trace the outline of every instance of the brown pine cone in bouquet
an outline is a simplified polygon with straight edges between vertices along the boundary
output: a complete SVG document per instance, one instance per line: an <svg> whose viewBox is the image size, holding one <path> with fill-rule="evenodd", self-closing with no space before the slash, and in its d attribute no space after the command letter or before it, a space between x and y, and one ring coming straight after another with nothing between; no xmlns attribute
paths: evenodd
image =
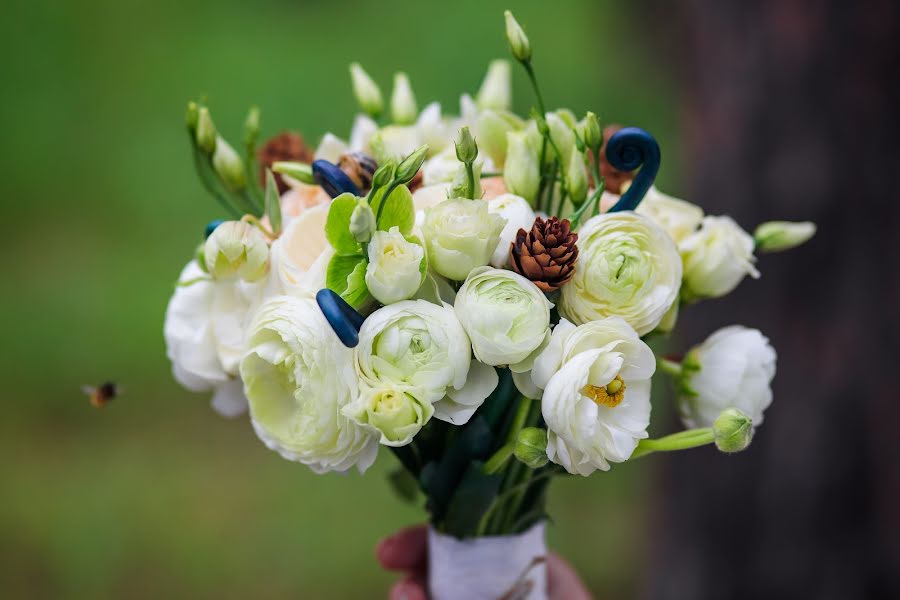
<svg viewBox="0 0 900 600"><path fill-rule="evenodd" d="M514 271L532 281L545 293L556 291L573 276L578 254L577 240L579 235L572 231L568 220L551 217L547 220L537 217L530 231L519 230L510 249L510 265Z"/></svg>

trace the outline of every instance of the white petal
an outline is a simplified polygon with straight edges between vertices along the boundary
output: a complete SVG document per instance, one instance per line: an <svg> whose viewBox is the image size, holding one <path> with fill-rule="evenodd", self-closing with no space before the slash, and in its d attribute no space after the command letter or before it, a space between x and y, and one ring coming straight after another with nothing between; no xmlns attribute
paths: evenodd
<svg viewBox="0 0 900 600"><path fill-rule="evenodd" d="M247 400L243 391L243 382L239 379L233 379L215 388L214 394L211 403L214 410L223 417L232 418L239 416L245 413L248 407Z"/></svg>

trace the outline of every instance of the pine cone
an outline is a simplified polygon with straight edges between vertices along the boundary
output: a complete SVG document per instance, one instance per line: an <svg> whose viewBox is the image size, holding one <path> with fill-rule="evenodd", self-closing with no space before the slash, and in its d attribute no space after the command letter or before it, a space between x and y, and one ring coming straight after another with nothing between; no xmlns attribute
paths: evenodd
<svg viewBox="0 0 900 600"><path fill-rule="evenodd" d="M577 242L578 234L570 230L570 222L566 219L560 220L556 217L551 217L547 220L537 216L530 232L520 228L510 249L510 263L513 270L533 282L545 293L556 291L573 276L578 254Z"/></svg>
<svg viewBox="0 0 900 600"><path fill-rule="evenodd" d="M617 194L621 194L622 185L627 181L633 180L635 174L632 172L621 171L613 167L608 161L606 157L606 148L608 139L617 132L623 128L621 125L613 124L604 128L603 133L603 144L600 150L600 158L599 171L605 182L605 190ZM589 169L589 180L592 187L596 184ZM593 162L594 158L591 151L588 151L589 159Z"/></svg>
<svg viewBox="0 0 900 600"><path fill-rule="evenodd" d="M259 172L259 177L261 185L265 186L266 176L266 170L271 168L273 162L288 161L311 163L313 159L313 152L305 143L302 136L298 133L285 131L271 138L258 150ZM274 174L279 194L283 194L289 187L280 174Z"/></svg>

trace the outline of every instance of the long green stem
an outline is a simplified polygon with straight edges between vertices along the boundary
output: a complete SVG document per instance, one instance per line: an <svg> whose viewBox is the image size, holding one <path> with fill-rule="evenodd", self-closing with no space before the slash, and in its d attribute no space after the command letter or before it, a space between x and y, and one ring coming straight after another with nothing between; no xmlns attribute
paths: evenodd
<svg viewBox="0 0 900 600"><path fill-rule="evenodd" d="M467 197L474 200L475 188L475 181L473 163L467 162L465 166L467 177Z"/></svg>
<svg viewBox="0 0 900 600"><path fill-rule="evenodd" d="M657 360L657 365L659 370L674 377L679 377L682 373L682 366L680 362L674 361L666 358L658 357Z"/></svg>
<svg viewBox="0 0 900 600"><path fill-rule="evenodd" d="M515 449L515 442L506 444L496 451L485 463L483 467L483 472L486 474L494 474L504 467L506 463L512 456Z"/></svg>
<svg viewBox="0 0 900 600"><path fill-rule="evenodd" d="M698 447L710 444L715 441L714 433L712 428L699 428L695 429L687 430L656 439L645 439L640 441L636 449L630 458L632 459L641 457L656 452L660 452L684 450Z"/></svg>
<svg viewBox="0 0 900 600"><path fill-rule="evenodd" d="M477 536L484 536L488 531L488 524L493 517L496 510L514 494L525 491L532 485L540 481L555 475L563 475L558 470L551 468L540 473L525 482L515 485L500 493L494 500L483 516L478 529Z"/></svg>

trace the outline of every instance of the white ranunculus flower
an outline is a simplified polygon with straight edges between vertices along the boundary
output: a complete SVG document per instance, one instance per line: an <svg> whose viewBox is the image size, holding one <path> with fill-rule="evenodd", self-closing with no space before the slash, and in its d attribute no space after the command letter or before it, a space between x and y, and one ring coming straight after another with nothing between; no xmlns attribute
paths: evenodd
<svg viewBox="0 0 900 600"><path fill-rule="evenodd" d="M704 216L703 210L698 206L683 200L662 193L656 187L651 187L647 192L635 212L648 217L668 233L675 243L678 244L697 230Z"/></svg>
<svg viewBox="0 0 900 600"><path fill-rule="evenodd" d="M506 193L488 201L488 211L499 215L507 220L500 234L500 240L491 258L490 264L495 267L502 268L506 266L509 260L510 247L519 229L530 230L535 221L535 214L527 200L514 194Z"/></svg>
<svg viewBox="0 0 900 600"><path fill-rule="evenodd" d="M378 309L366 319L359 333L359 344L354 350L356 369L362 386L378 389L390 388L396 390L402 387L421 404L432 404L436 418L458 425L466 423L471 416L498 384L496 370L473 359L469 340L453 309L447 305L441 306L422 300L400 302Z"/></svg>
<svg viewBox="0 0 900 600"><path fill-rule="evenodd" d="M547 457L573 474L588 475L597 469L608 470L611 462L623 462L629 458L640 440L646 438L650 415L650 379L656 367L654 354L626 322L615 316L577 326L563 320L555 327L550 343L535 362L532 378L537 387L543 388L542 413L548 427Z"/></svg>
<svg viewBox="0 0 900 600"><path fill-rule="evenodd" d="M263 283L250 284L242 281L211 281L203 278L204 274L196 262L191 261L180 274L178 286L168 305L165 318L164 333L168 357L172 363L174 377L183 387L196 392L214 391L212 407L225 416L236 416L247 408L238 377L238 365L244 350L244 336L246 324L253 309L261 299Z"/></svg>
<svg viewBox="0 0 900 600"><path fill-rule="evenodd" d="M772 391L770 385L776 370L776 353L765 336L759 331L741 326L729 326L715 332L701 344L690 351L683 362L679 388L679 404L683 422L687 428L711 426L722 411L728 408L736 408L751 418L754 425L758 427L763 421L763 412L772 403Z"/></svg>
<svg viewBox="0 0 900 600"><path fill-rule="evenodd" d="M483 363L494 366L508 366L513 372L522 372L530 369L535 357L543 348L550 336L549 324L551 304L533 282L511 271L486 267L482 267L472 271L457 293L454 308L458 317L470 339L475 356Z"/></svg>
<svg viewBox="0 0 900 600"><path fill-rule="evenodd" d="M411 298L419 288L423 279L422 263L425 257L424 249L417 243L408 241L399 231L398 227L393 227L388 231L375 231L368 247L368 261L365 277L367 288L374 298L385 305Z"/></svg>
<svg viewBox="0 0 900 600"><path fill-rule="evenodd" d="M651 332L660 322L678 296L682 274L682 263L672 239L658 226L646 217L627 211L599 215L589 220L578 232L579 257L573 278L561 289L560 314L578 325L610 316L620 316L641 335Z"/></svg>
<svg viewBox="0 0 900 600"><path fill-rule="evenodd" d="M497 246L505 221L502 217L488 212L488 204L482 200L452 199L446 200L427 210L422 227L430 268L439 274L453 280L464 281L471 270L488 263Z"/></svg>
<svg viewBox="0 0 900 600"><path fill-rule="evenodd" d="M353 365L353 351L341 344L314 300L277 295L266 301L257 312L249 329L248 348L240 366L254 429L267 446L284 457L307 465L317 472L344 471L354 466L362 473L372 464L377 453L378 436L341 414L341 409L357 398L358 384Z"/></svg>
<svg viewBox="0 0 900 600"><path fill-rule="evenodd" d="M278 239L272 244L271 251L272 270L276 280L285 294L313 298L317 292L325 286L327 267L333 255L333 250L325 237L325 226L330 204L320 204L303 211L299 216L290 221Z"/></svg>
<svg viewBox="0 0 900 600"><path fill-rule="evenodd" d="M708 216L703 219L700 229L686 238L678 245L684 264L684 286L681 295L688 300L723 296L734 290L747 274L754 278L759 278L759 273L754 266L754 242L752 237L727 216Z"/></svg>
<svg viewBox="0 0 900 600"><path fill-rule="evenodd" d="M380 434L380 443L390 446L402 446L408 444L434 414L434 408L431 402L416 397L416 391L405 386L394 386L374 387L362 386L357 400L343 408L343 414Z"/></svg>

